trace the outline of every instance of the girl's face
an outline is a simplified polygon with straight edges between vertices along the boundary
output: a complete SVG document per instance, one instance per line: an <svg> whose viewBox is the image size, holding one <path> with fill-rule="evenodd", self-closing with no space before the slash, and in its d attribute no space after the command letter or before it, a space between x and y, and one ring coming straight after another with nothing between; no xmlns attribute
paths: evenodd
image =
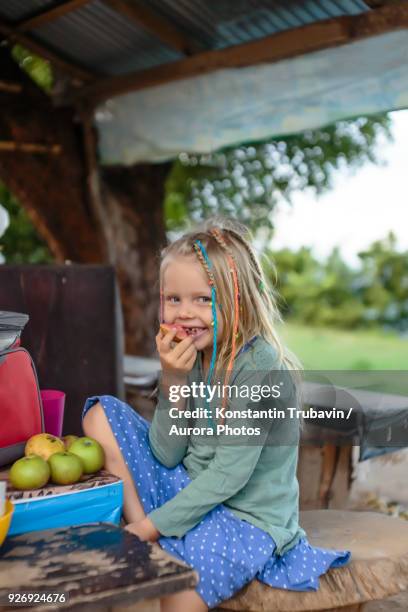
<svg viewBox="0 0 408 612"><path fill-rule="evenodd" d="M209 280L201 264L195 257L180 256L171 260L165 270L163 280L163 311L164 321L169 324L179 324L192 335L196 349L204 350L213 346L213 337L211 297L211 288L208 284ZM218 328L217 341L222 337L223 327L223 321L217 305L217 324Z"/></svg>

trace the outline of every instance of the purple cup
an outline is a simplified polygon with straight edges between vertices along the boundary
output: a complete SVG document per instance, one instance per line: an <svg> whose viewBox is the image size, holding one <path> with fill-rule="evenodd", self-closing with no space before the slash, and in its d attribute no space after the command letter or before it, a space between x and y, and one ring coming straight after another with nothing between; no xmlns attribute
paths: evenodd
<svg viewBox="0 0 408 612"><path fill-rule="evenodd" d="M64 413L65 399L66 396L64 392L57 390L46 389L40 391L42 401L44 418L45 432L61 438L62 433Z"/></svg>

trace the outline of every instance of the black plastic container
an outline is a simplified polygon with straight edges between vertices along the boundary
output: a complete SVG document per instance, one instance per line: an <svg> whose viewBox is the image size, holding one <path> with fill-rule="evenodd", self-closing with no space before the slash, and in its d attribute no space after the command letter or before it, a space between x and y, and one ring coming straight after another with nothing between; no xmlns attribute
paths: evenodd
<svg viewBox="0 0 408 612"><path fill-rule="evenodd" d="M12 347L19 346L20 342L20 337L23 330L29 319L27 314L4 311L0 311L0 351L6 350Z"/></svg>

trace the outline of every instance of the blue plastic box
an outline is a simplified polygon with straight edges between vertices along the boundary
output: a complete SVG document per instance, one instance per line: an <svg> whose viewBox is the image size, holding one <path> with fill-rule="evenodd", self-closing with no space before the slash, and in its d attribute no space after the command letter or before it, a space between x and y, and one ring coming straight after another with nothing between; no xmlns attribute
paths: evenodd
<svg viewBox="0 0 408 612"><path fill-rule="evenodd" d="M73 485L61 486L49 484L40 489L25 492L9 489L7 495L14 505L14 512L10 528L9 535L14 535L33 531L98 522L107 522L119 525L123 506L123 481L117 477L105 471L101 472Z"/></svg>

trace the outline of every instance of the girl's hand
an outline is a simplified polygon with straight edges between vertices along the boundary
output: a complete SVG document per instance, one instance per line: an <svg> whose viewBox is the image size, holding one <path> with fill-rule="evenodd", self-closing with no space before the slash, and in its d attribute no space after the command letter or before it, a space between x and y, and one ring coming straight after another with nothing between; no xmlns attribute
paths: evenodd
<svg viewBox="0 0 408 612"><path fill-rule="evenodd" d="M156 337L156 343L162 367L163 376L180 377L184 379L191 370L195 362L197 355L197 351L192 337L188 336L178 343L172 349L171 343L178 330L174 328L171 331L165 334L160 330Z"/></svg>
<svg viewBox="0 0 408 612"><path fill-rule="evenodd" d="M155 542L161 536L160 532L156 529L151 520L147 516L141 520L136 522L130 523L125 527L126 530L138 536L140 540L145 541Z"/></svg>

